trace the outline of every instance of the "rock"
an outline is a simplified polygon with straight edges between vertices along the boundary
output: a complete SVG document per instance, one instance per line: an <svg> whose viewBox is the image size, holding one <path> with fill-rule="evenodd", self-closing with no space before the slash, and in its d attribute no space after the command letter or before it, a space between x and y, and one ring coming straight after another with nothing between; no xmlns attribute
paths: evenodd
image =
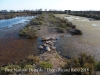
<svg viewBox="0 0 100 75"><path fill-rule="evenodd" d="M50 40L55 40L55 38L53 37L51 37Z"/></svg>
<svg viewBox="0 0 100 75"><path fill-rule="evenodd" d="M52 46L53 44L53 42L51 41L46 41L46 45L47 44Z"/></svg>
<svg viewBox="0 0 100 75"><path fill-rule="evenodd" d="M44 47L48 46L45 42L43 45Z"/></svg>
<svg viewBox="0 0 100 75"><path fill-rule="evenodd" d="M56 47L52 46L51 49L56 50Z"/></svg>
<svg viewBox="0 0 100 75"><path fill-rule="evenodd" d="M47 37L46 38L42 38L42 41L47 41L51 38Z"/></svg>
<svg viewBox="0 0 100 75"><path fill-rule="evenodd" d="M41 50L42 48L43 50L43 46L40 45L38 48Z"/></svg>
<svg viewBox="0 0 100 75"><path fill-rule="evenodd" d="M47 52L48 51L51 51L50 47L46 47Z"/></svg>

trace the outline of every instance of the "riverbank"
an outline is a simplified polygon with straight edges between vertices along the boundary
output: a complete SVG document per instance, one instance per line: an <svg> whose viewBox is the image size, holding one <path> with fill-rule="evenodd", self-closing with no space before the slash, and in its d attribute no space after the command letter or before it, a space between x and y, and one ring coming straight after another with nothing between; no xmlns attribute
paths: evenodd
<svg viewBox="0 0 100 75"><path fill-rule="evenodd" d="M79 34L77 34L78 33L74 30L77 30L75 25L74 25L70 22L67 21L69 20L59 18L54 16L52 13L46 14L48 13L43 13L43 14L32 20L31 20L29 24L25 26L22 30L20 30L19 34L23 39L23 37L31 40L37 37L41 39L37 40L39 41L38 44L38 45L34 42L32 43L34 43L38 46L36 46L41 54L38 56L29 55L29 57L27 57L27 58L20 61L15 61L12 63L11 64L13 65L8 65L4 67L11 66L9 67L13 66L16 67L15 65L15 62L19 62L17 64L16 63L17 67L22 68L26 66L27 65L30 67L28 68L32 67L32 65L35 64L35 67L34 65L33 67L38 68L43 68L43 69L47 68L56 69L64 67L68 60L68 59L63 58L65 57L60 56L59 52L57 52L55 43L57 39L58 41L59 37L63 37L63 35L68 33L68 32L72 31L76 32L77 35L82 35L81 34L81 31L79 30L80 31ZM50 73L56 73L54 72L47 72Z"/></svg>
<svg viewBox="0 0 100 75"><path fill-rule="evenodd" d="M77 37L83 37L78 35L74 36L73 36L69 33L67 33L69 29L73 29L73 25L70 21L70 25L67 23L69 23L68 20L63 19L64 15L61 16L62 19L57 18L55 19L56 18L52 15L50 13L48 17L47 15L49 14L44 14L45 16L41 18L42 19L36 18L40 20L38 21L43 21L41 22L37 22L37 21L35 18L35 23L33 19L32 22L30 24L26 25L26 27L22 29L21 33L21 37L24 38L30 38L31 41L33 39L31 38L34 33L30 34L29 36L28 31L28 30L32 30L29 32L36 30L37 35L36 35L38 38L38 43L37 45L34 41L31 43L35 43L40 53L38 56L30 55L24 59L20 60L21 61L16 61L8 65L2 67L1 69L4 70L6 68L11 69L15 68L20 69L29 69L29 68L37 70L35 69L37 69L41 72L42 70L42 74L40 72L40 75L42 75L45 70L46 68L50 68L49 71L49 72L44 73L45 75L52 74L56 74L56 72L57 72L59 68L63 68L61 67L67 68L68 65L70 68L71 63L72 63L76 64L71 66L75 67L77 65L79 67L84 67L79 61L79 59L77 58L71 61L70 61L67 59L66 59L60 55L62 53L60 52L59 52L58 48L62 49L60 50L62 51L66 50L67 51L70 49L67 48L71 47L71 48L75 45L72 44L71 46L69 43L73 43L76 44L74 48L74 49L76 48L80 48L78 49L84 48L78 44L77 46L76 42L78 41L73 41L76 36ZM93 63L94 65L94 58L92 58L89 54L89 56L85 54L82 54L83 57L81 58L86 59L88 58L90 60L85 62L89 62L87 63L82 62L88 67L86 68L91 68L91 64L92 66L92 70L94 70L93 67L94 69ZM78 53L74 50L75 51L69 50L71 51L64 54L67 54L65 55L69 54L75 57L73 53ZM24 73L29 74L37 74L35 73L39 74L38 72L34 73L36 72L30 72L26 70L25 71ZM20 71L21 72L17 71L19 72L12 72L14 73L22 74L24 72ZM63 41L63 44L64 42L63 46L59 46L60 43L61 45ZM63 37L64 38L67 38L66 39L64 39L62 42ZM60 15L55 15L58 17ZM87 75L90 73L88 72L87 72ZM64 65L67 63L67 66ZM69 40L72 38L73 40ZM72 51L72 54L70 53ZM53 72L50 71L52 70ZM7 72L10 73L11 73L11 72ZM61 71L61 69L59 70ZM69 73L68 75L70 75ZM34 29L31 29L32 28ZM81 65L83 66L80 66ZM67 70L68 72L68 69ZM67 41L66 40L67 39Z"/></svg>

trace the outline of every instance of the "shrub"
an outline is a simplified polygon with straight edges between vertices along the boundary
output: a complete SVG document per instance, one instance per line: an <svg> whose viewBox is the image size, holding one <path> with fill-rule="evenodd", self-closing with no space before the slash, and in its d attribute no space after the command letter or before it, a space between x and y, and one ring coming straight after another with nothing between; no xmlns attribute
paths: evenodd
<svg viewBox="0 0 100 75"><path fill-rule="evenodd" d="M80 53L78 57L79 58L74 58L67 63L66 67L63 68L89 68L89 71L85 72L73 72L67 73L69 72L65 73L62 73L62 75L75 75L73 74L80 75L93 75L94 71L94 64L95 62L94 57L90 56L91 55L87 55L84 53Z"/></svg>
<svg viewBox="0 0 100 75"><path fill-rule="evenodd" d="M25 69L25 63L19 63L18 65L23 69L24 67Z"/></svg>
<svg viewBox="0 0 100 75"><path fill-rule="evenodd" d="M43 21L31 21L30 24L33 25L42 25L43 23Z"/></svg>
<svg viewBox="0 0 100 75"><path fill-rule="evenodd" d="M72 22L68 22L67 25L68 27L72 27L73 26Z"/></svg>
<svg viewBox="0 0 100 75"><path fill-rule="evenodd" d="M27 69L32 68L33 70L34 66L32 65L26 65L25 68Z"/></svg>
<svg viewBox="0 0 100 75"><path fill-rule="evenodd" d="M57 30L58 32L63 33L64 33L64 28L62 28L58 27Z"/></svg>
<svg viewBox="0 0 100 75"><path fill-rule="evenodd" d="M59 23L58 27L63 28L67 28L67 25L64 23Z"/></svg>
<svg viewBox="0 0 100 75"><path fill-rule="evenodd" d="M53 68L53 67L52 63L46 62L41 61L39 64L40 67L44 69L49 68Z"/></svg>
<svg viewBox="0 0 100 75"><path fill-rule="evenodd" d="M50 23L54 24L58 22L54 19L50 19Z"/></svg>
<svg viewBox="0 0 100 75"><path fill-rule="evenodd" d="M44 19L44 15L42 14L43 15L38 15L40 16L36 17L36 20L41 21L45 20Z"/></svg>
<svg viewBox="0 0 100 75"><path fill-rule="evenodd" d="M14 69L15 68L19 69L22 68L18 65L7 65L9 66L5 66L5 68L10 69Z"/></svg>
<svg viewBox="0 0 100 75"><path fill-rule="evenodd" d="M29 55L27 59L29 60L27 62L32 65L35 63L39 62L40 58L39 60L39 57L31 55Z"/></svg>
<svg viewBox="0 0 100 75"><path fill-rule="evenodd" d="M54 13L49 13L49 17L55 18L56 17L52 14Z"/></svg>
<svg viewBox="0 0 100 75"><path fill-rule="evenodd" d="M67 24L68 22L68 20L66 19L60 19L61 23L63 23Z"/></svg>
<svg viewBox="0 0 100 75"><path fill-rule="evenodd" d="M22 36L23 36L30 39L37 38L36 30L34 28L30 27L24 27L23 29L19 31L19 35Z"/></svg>
<svg viewBox="0 0 100 75"><path fill-rule="evenodd" d="M97 62L95 65L95 69L96 71L100 71L100 62Z"/></svg>
<svg viewBox="0 0 100 75"><path fill-rule="evenodd" d="M0 69L0 75L6 75L7 74L5 70L4 69Z"/></svg>

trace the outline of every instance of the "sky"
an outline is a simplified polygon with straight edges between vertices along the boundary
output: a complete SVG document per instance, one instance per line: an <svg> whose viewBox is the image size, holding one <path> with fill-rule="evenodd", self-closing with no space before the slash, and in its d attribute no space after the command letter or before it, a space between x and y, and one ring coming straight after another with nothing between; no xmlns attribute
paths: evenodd
<svg viewBox="0 0 100 75"><path fill-rule="evenodd" d="M100 0L0 0L0 10L25 10L23 9L28 10L43 9L43 10L47 9L47 10L51 9L62 10L100 10Z"/></svg>

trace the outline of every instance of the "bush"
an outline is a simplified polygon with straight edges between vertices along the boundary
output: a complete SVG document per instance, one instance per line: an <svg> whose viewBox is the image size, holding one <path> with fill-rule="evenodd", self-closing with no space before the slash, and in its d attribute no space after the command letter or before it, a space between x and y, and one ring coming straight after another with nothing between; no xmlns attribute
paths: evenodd
<svg viewBox="0 0 100 75"><path fill-rule="evenodd" d="M35 63L39 62L40 58L39 60L39 57L31 55L29 55L27 59L28 61L27 62L32 65Z"/></svg>
<svg viewBox="0 0 100 75"><path fill-rule="evenodd" d="M100 71L100 62L97 62L95 65L95 69L96 71Z"/></svg>
<svg viewBox="0 0 100 75"><path fill-rule="evenodd" d="M44 14L41 15L37 17L36 18L35 20L39 21L43 21L44 19Z"/></svg>
<svg viewBox="0 0 100 75"><path fill-rule="evenodd" d="M64 23L59 23L58 27L63 28L67 28L67 25Z"/></svg>
<svg viewBox="0 0 100 75"><path fill-rule="evenodd" d="M32 69L35 67L32 65L26 65L25 68L27 69L31 68Z"/></svg>
<svg viewBox="0 0 100 75"><path fill-rule="evenodd" d="M17 68L18 69L22 68L18 65L7 65L9 66L5 66L5 68L10 69Z"/></svg>
<svg viewBox="0 0 100 75"><path fill-rule="evenodd" d="M43 21L31 21L30 24L33 25L42 25L43 23Z"/></svg>
<svg viewBox="0 0 100 75"><path fill-rule="evenodd" d="M78 57L79 58L74 58L67 63L66 67L63 68L89 68L89 71L85 72L73 72L67 73L69 72L65 73L62 73L62 75L75 75L73 74L78 75L93 75L94 73L94 64L95 62L94 57L90 56L91 55L87 55L84 53L80 53Z"/></svg>
<svg viewBox="0 0 100 75"><path fill-rule="evenodd" d="M22 36L23 36L30 39L37 38L36 30L34 28L30 27L24 27L23 29L19 31L19 35Z"/></svg>
<svg viewBox="0 0 100 75"><path fill-rule="evenodd" d="M72 22L68 22L67 25L68 27L72 27L73 26Z"/></svg>
<svg viewBox="0 0 100 75"><path fill-rule="evenodd" d="M49 16L53 18L54 18L56 17L52 14L54 13L49 13Z"/></svg>
<svg viewBox="0 0 100 75"><path fill-rule="evenodd" d="M46 62L41 61L39 64L40 67L44 69L49 68L53 68L53 67L52 63Z"/></svg>
<svg viewBox="0 0 100 75"><path fill-rule="evenodd" d="M57 28L57 31L61 33L64 33L64 28L59 28L61 27Z"/></svg>
<svg viewBox="0 0 100 75"><path fill-rule="evenodd" d="M6 72L4 68L1 68L0 71L0 75L5 75L10 74Z"/></svg>

